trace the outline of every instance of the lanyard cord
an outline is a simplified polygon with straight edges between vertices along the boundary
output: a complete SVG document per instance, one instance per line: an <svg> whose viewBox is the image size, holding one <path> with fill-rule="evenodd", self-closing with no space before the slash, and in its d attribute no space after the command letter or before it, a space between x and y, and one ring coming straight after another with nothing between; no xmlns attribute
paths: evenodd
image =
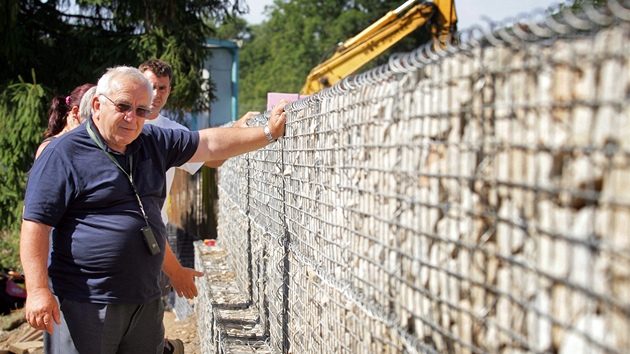
<svg viewBox="0 0 630 354"><path fill-rule="evenodd" d="M128 178L134 193L138 201L140 208L142 214L145 220L146 225L149 226L148 219L143 206L141 199L133 181L132 171L133 163L133 155L129 155L130 170L128 174L125 170L118 162L105 148L103 144L96 136L91 127L91 119L88 119L86 128L91 138Z"/></svg>

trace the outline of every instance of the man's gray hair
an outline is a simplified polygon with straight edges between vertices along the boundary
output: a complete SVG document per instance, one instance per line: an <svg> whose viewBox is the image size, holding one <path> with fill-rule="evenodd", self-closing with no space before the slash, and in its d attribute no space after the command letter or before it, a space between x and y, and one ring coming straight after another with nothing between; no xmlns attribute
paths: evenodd
<svg viewBox="0 0 630 354"><path fill-rule="evenodd" d="M113 91L117 90L120 83L124 81L130 81L136 83L145 85L151 97L151 102L153 99L153 87L146 77L143 74L140 70L134 67L126 66L116 66L118 67L109 68L105 74L98 81L96 92L96 96L101 95L109 96Z"/></svg>
<svg viewBox="0 0 630 354"><path fill-rule="evenodd" d="M93 113L92 104L93 99L95 95L97 87L93 85L89 90L85 92L81 100L79 108L79 114L81 123L85 123Z"/></svg>

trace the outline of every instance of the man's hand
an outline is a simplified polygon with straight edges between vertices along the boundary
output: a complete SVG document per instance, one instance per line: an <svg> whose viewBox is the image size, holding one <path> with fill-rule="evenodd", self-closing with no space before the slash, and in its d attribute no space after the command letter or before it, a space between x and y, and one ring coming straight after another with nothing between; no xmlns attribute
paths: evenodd
<svg viewBox="0 0 630 354"><path fill-rule="evenodd" d="M41 288L36 290L30 289L27 296L25 306L25 317L28 323L34 328L40 330L45 330L50 334L54 332L53 321L58 325L60 324L60 312L58 304L50 289L46 288Z"/></svg>
<svg viewBox="0 0 630 354"><path fill-rule="evenodd" d="M170 279L173 290L177 293L179 297L185 297L188 299L192 299L198 295L198 291L194 281L194 277L200 277L205 274L194 269L181 266L168 243L166 243L165 256L163 266L162 268L165 273Z"/></svg>
<svg viewBox="0 0 630 354"><path fill-rule="evenodd" d="M24 273L27 296L25 306L25 317L27 321L33 328L46 331L52 335L53 329L53 321L60 325L60 313L59 306L49 287L49 279L47 269L47 264L49 253L49 233L53 227L29 220L23 219L22 222L20 240L20 257Z"/></svg>
<svg viewBox="0 0 630 354"><path fill-rule="evenodd" d="M199 130L199 144L197 150L190 159L191 162L203 162L213 160L223 160L262 148L268 145L270 141L264 131L263 127L253 127L245 129L238 127L233 127L225 128L216 127ZM269 122L269 127L272 138L276 139L284 135L285 130L286 116L284 113L284 107L290 102L286 100L281 100L271 111Z"/></svg>
<svg viewBox="0 0 630 354"><path fill-rule="evenodd" d="M196 286L194 282L194 277L200 277L204 276L204 273L191 268L183 267L177 273L177 274L170 278L172 287L179 297L184 297L188 299L192 299L198 295L198 291Z"/></svg>
<svg viewBox="0 0 630 354"><path fill-rule="evenodd" d="M285 106L291 102L285 99L281 99L273 108L271 111L269 121L269 126L272 137L277 140L279 137L284 136L285 132L286 118L286 114L284 111Z"/></svg>
<svg viewBox="0 0 630 354"><path fill-rule="evenodd" d="M247 125L247 121L255 116L256 115L261 113L257 111L249 111L233 124L234 127L248 127Z"/></svg>

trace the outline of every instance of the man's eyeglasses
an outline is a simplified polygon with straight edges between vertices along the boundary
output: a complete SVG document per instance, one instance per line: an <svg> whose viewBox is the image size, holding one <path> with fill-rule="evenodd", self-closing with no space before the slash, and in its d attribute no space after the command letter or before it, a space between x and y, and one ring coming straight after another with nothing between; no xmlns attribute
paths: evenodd
<svg viewBox="0 0 630 354"><path fill-rule="evenodd" d="M104 97L108 100L115 106L116 111L122 113L126 113L135 109L135 114L139 117L144 118L148 117L151 113L152 112L150 109L141 107L135 107L127 103L115 102L103 94L100 95Z"/></svg>

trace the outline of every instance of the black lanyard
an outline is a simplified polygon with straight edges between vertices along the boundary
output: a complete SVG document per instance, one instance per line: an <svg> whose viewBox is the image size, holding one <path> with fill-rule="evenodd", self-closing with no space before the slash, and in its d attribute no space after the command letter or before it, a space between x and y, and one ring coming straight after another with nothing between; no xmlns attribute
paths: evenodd
<svg viewBox="0 0 630 354"><path fill-rule="evenodd" d="M133 165L133 155L129 155L129 173L122 167L114 157L105 148L103 144L96 136L91 127L91 119L88 119L86 128L89 134L92 139L107 155L116 165L128 178L134 193L137 198L140 208L142 214L145 220L146 225L149 226L148 219L146 214L138 192L133 181L132 171Z"/></svg>

